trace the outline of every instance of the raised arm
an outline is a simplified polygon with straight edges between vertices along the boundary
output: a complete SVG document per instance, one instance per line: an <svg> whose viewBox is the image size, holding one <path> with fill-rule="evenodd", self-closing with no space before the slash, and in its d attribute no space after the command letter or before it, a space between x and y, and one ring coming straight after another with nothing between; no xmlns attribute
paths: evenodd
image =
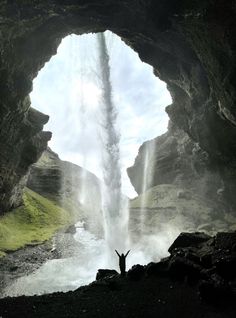
<svg viewBox="0 0 236 318"><path fill-rule="evenodd" d="M119 258L120 256L120 255L116 249L115 251L118 256Z"/></svg>
<svg viewBox="0 0 236 318"><path fill-rule="evenodd" d="M125 255L126 258L129 253L130 251L130 249Z"/></svg>

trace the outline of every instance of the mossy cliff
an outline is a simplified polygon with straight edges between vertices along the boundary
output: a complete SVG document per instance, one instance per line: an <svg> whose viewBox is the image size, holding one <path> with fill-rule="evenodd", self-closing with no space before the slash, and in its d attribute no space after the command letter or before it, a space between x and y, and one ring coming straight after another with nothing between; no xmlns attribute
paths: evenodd
<svg viewBox="0 0 236 318"><path fill-rule="evenodd" d="M62 209L57 202L48 199L26 188L23 195L23 205L0 217L0 257L4 255L4 253L14 251L28 245L39 244L51 238L55 232L62 228L67 227L77 221L79 217L79 210L76 216L73 211Z"/></svg>

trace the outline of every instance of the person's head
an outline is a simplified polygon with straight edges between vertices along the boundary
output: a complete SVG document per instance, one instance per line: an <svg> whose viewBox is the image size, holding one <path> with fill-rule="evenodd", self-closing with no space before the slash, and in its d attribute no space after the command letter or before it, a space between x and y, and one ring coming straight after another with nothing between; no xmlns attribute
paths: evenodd
<svg viewBox="0 0 236 318"><path fill-rule="evenodd" d="M124 254L122 252L121 257L124 257Z"/></svg>

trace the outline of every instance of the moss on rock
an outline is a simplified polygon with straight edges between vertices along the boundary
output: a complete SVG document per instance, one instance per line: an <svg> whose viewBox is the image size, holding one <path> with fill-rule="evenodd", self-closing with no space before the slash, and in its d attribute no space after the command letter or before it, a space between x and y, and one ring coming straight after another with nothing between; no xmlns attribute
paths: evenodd
<svg viewBox="0 0 236 318"><path fill-rule="evenodd" d="M14 251L27 245L39 244L51 238L56 231L77 221L79 217L79 210L76 214L72 211L61 208L57 203L45 198L29 189L26 189L23 196L23 205L6 214L0 218L0 257L4 256L6 252Z"/></svg>

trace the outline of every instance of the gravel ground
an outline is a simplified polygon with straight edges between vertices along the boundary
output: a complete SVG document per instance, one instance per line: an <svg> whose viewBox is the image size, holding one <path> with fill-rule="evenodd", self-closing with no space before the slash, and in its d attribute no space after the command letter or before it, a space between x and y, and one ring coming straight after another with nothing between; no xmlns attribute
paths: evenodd
<svg viewBox="0 0 236 318"><path fill-rule="evenodd" d="M79 248L79 244L74 239L72 234L68 232L58 232L52 239L42 244L33 246L28 246L15 252L9 253L5 257L0 259L0 298L3 289L11 284L18 278L30 274L39 268L44 263L48 260L61 258L65 257L69 257L75 254L75 250Z"/></svg>

